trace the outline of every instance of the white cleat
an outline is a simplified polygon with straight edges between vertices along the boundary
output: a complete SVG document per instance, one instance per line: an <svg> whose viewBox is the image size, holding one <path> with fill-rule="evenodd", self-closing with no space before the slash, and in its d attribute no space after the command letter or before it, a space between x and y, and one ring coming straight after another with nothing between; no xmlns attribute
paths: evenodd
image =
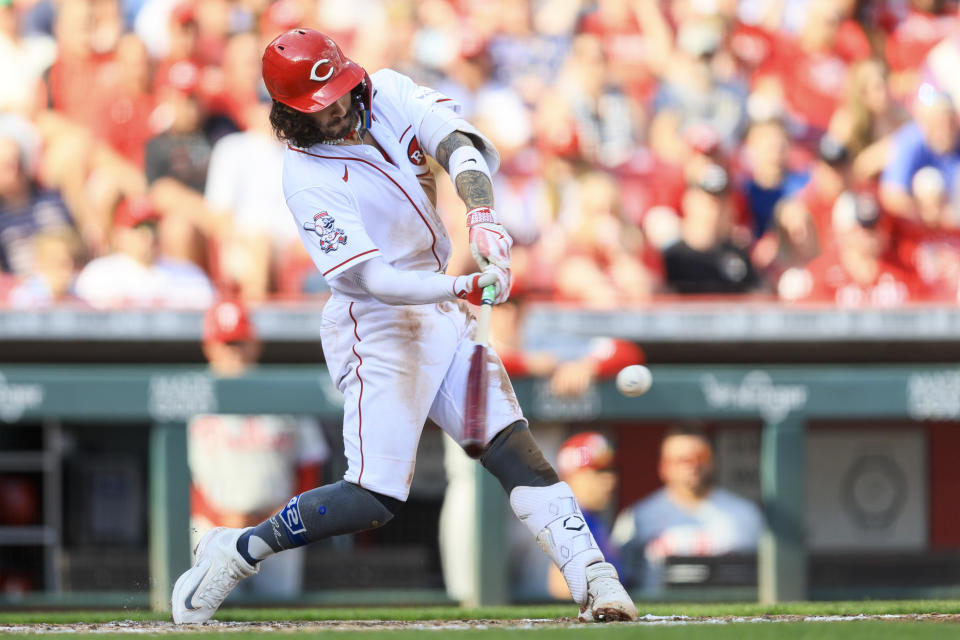
<svg viewBox="0 0 960 640"><path fill-rule="evenodd" d="M634 603L620 582L615 568L608 562L597 562L586 567L587 585L587 601L581 608L579 615L579 621L586 622L636 621L638 613Z"/></svg>
<svg viewBox="0 0 960 640"><path fill-rule="evenodd" d="M181 575L174 585L171 598L173 621L178 624L207 622L241 579L257 573L260 566L252 566L244 560L236 548L237 539L247 530L218 527L207 532L197 546L194 566Z"/></svg>

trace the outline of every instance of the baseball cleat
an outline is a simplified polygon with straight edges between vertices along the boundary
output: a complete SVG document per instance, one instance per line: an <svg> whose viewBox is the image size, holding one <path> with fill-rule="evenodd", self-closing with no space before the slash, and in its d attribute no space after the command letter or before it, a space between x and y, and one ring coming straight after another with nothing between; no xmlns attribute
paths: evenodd
<svg viewBox="0 0 960 640"><path fill-rule="evenodd" d="M615 568L608 562L597 562L586 567L587 585L587 601L581 608L579 615L579 621L587 622L635 621L637 617L637 608L620 582Z"/></svg>
<svg viewBox="0 0 960 640"><path fill-rule="evenodd" d="M252 566L244 560L236 548L237 539L247 530L217 527L205 534L196 548L195 563L192 568L181 575L174 585L171 598L172 617L176 624L203 623L212 616L241 579L257 573L260 566Z"/></svg>

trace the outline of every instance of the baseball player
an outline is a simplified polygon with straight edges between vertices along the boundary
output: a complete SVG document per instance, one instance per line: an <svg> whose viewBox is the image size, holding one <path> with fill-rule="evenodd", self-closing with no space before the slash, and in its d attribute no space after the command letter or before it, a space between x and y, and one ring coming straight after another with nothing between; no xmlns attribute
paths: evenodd
<svg viewBox="0 0 960 640"><path fill-rule="evenodd" d="M297 27L269 43L263 57L263 78L273 100L270 120L276 134L289 145L284 159L283 190L304 244L333 292L322 314L322 347L331 377L344 396L343 434L348 467L343 480L293 496L281 511L253 528L214 528L198 543L195 565L177 580L171 600L176 623L202 622L210 618L240 579L256 573L261 559L326 537L381 527L391 519L407 498L422 427L428 416L458 442L463 442L463 409L475 323L461 300L477 303L484 286L496 285L496 303L506 301L510 288L510 237L496 219L490 176L499 166L499 155L487 139L459 115L456 102L387 68L372 75L344 56L334 41L317 31ZM502 483L513 509L562 572L584 621L634 620L637 610L593 538L568 484L562 483L535 443L498 356L489 357L488 416L481 464ZM482 271L456 278L444 274L452 243L435 208L435 186L424 156L430 155L447 171L466 206L471 249Z"/></svg>

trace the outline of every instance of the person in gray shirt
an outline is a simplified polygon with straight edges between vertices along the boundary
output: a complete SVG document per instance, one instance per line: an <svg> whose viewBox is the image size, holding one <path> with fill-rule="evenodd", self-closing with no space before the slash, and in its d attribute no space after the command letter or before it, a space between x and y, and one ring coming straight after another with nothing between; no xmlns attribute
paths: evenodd
<svg viewBox="0 0 960 640"><path fill-rule="evenodd" d="M689 426L677 426L668 431L661 445L659 472L664 486L647 497L625 509L617 518L611 536L612 542L620 551L623 568L631 585L649 594L656 594L663 586L663 569L666 559L673 556L714 556L755 551L764 523L763 515L755 503L715 485L712 446L702 430Z"/></svg>

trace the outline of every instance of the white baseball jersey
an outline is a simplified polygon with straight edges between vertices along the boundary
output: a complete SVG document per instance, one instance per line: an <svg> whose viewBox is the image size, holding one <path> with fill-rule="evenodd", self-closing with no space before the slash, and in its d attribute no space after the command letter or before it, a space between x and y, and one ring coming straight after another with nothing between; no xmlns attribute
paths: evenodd
<svg viewBox="0 0 960 640"><path fill-rule="evenodd" d="M224 511L253 514L279 508L296 490L297 470L300 465L322 463L329 457L329 450L318 424L314 421L293 416L255 415L198 415L190 421L188 429L188 461L193 483L211 507Z"/></svg>
<svg viewBox="0 0 960 640"><path fill-rule="evenodd" d="M435 102L448 100L443 95L420 87L408 78L390 70L382 70L372 75L373 91L372 125L370 132L390 159L385 158L371 145L315 145L307 150L288 148L284 162L283 189L307 251L333 291L345 294L356 300L369 299L367 294L346 279L335 279L342 271L378 255L397 269L444 272L451 250L450 238L439 215L421 186L418 177L429 170L414 127Z"/></svg>
<svg viewBox="0 0 960 640"><path fill-rule="evenodd" d="M330 376L344 395L344 439L348 468L344 479L382 494L405 501L413 475L416 451L422 427L428 416L461 443L465 390L474 325L465 305L449 302L420 305L391 306L374 299L348 278L337 278L346 270L378 255L396 269L444 272L451 249L449 234L419 180L429 170L416 134L425 114L436 104L455 106L452 100L391 70L373 73L372 124L369 131L388 157L369 145L315 145L307 149L289 148L285 154L283 184L287 201L308 252L333 292L323 311L322 344ZM491 352L489 371L487 441L512 422L524 419L500 359Z"/></svg>
<svg viewBox="0 0 960 640"><path fill-rule="evenodd" d="M210 527L227 524L219 519L225 511L250 515L269 513L280 508L297 489L297 471L300 466L326 462L329 457L329 446L317 421L294 416L258 415L197 415L188 424L188 463L194 490L202 497L202 506L194 501L191 516L191 548L195 547ZM305 548L301 547L264 559L257 574L239 584L240 592L278 597L296 595L301 590Z"/></svg>

